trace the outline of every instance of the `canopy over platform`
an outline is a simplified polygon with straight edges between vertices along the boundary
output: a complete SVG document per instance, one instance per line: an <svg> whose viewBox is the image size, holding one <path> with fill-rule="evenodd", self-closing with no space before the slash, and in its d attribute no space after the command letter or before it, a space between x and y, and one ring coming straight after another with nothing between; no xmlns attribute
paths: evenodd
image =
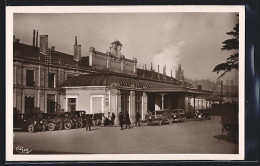
<svg viewBox="0 0 260 166"><path fill-rule="evenodd" d="M100 86L115 87L119 89L131 89L140 90L146 92L183 92L196 94L201 95L210 95L213 93L210 91L202 90L193 88L189 88L179 84L152 80L153 79L139 78L141 77L123 75L123 74L108 73L104 74L105 73L101 74L90 74L82 75L66 80L62 86L63 87L67 87L88 86Z"/></svg>

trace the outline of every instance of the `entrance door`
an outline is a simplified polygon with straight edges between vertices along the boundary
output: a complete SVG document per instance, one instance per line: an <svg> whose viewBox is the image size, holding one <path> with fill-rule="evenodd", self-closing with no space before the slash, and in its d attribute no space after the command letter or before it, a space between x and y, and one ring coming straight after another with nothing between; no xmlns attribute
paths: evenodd
<svg viewBox="0 0 260 166"><path fill-rule="evenodd" d="M32 113L32 111L34 107L34 96L26 96L25 99L25 113Z"/></svg>
<svg viewBox="0 0 260 166"><path fill-rule="evenodd" d="M122 93L121 96L121 111L124 116L125 116L126 112L130 113L129 112L129 93L125 92L127 93Z"/></svg>
<svg viewBox="0 0 260 166"><path fill-rule="evenodd" d="M92 97L92 107L91 105L92 111L91 109L92 114L98 113L102 113L103 111L102 112L103 108L103 98L101 97Z"/></svg>
<svg viewBox="0 0 260 166"><path fill-rule="evenodd" d="M47 96L47 112L50 113L56 112L56 106L55 99L55 95L49 94Z"/></svg>

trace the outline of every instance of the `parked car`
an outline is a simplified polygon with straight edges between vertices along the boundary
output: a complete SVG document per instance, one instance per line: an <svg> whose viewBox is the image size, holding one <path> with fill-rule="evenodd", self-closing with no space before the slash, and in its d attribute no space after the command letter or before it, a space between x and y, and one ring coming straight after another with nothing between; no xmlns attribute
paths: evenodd
<svg viewBox="0 0 260 166"><path fill-rule="evenodd" d="M204 119L211 120L211 110L210 109L206 109L202 111L204 112L202 113L204 117Z"/></svg>
<svg viewBox="0 0 260 166"><path fill-rule="evenodd" d="M26 114L14 114L13 117L13 128L16 129L28 130L28 132L32 133L36 131L45 131L45 125L41 118L39 118L39 117Z"/></svg>
<svg viewBox="0 0 260 166"><path fill-rule="evenodd" d="M186 119L186 114L184 110L185 109L175 109L172 111L176 112L174 111L178 111L180 117L179 117L181 122L184 122ZM175 119L176 119L176 118L175 117Z"/></svg>
<svg viewBox="0 0 260 166"><path fill-rule="evenodd" d="M204 120L204 116L201 110L196 110L198 111L195 111L193 119L196 120Z"/></svg>
<svg viewBox="0 0 260 166"><path fill-rule="evenodd" d="M59 113L58 117L61 118L62 124L62 126L66 129L68 129L77 128L77 124L75 119L72 117L71 112L61 112L63 113Z"/></svg>
<svg viewBox="0 0 260 166"><path fill-rule="evenodd" d="M46 118L47 122L46 127L47 127L49 131L60 130L63 128L62 119L60 118L58 113L50 113L48 114L47 115L47 120Z"/></svg>
<svg viewBox="0 0 260 166"><path fill-rule="evenodd" d="M167 109L163 110L158 110L154 112L154 115L150 116L147 121L148 125L157 124L159 125L168 123L171 124L172 124L173 120L172 116L171 118L171 112L170 114L169 110L165 110Z"/></svg>
<svg viewBox="0 0 260 166"><path fill-rule="evenodd" d="M180 122L181 121L181 117L178 109L173 109L175 110L170 110L171 115L172 119L172 122Z"/></svg>
<svg viewBox="0 0 260 166"><path fill-rule="evenodd" d="M86 122L86 112L84 111L72 111L71 113L72 117L76 122L77 129L78 128L83 128L85 126Z"/></svg>

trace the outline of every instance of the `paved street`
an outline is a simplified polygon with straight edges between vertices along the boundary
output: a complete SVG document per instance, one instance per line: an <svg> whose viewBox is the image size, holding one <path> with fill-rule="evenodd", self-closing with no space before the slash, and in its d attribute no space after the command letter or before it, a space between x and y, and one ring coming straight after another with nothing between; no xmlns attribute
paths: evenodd
<svg viewBox="0 0 260 166"><path fill-rule="evenodd" d="M189 120L183 123L175 123L170 125L154 126L149 126L135 127L121 131L119 127L93 127L93 130L86 132L84 128L80 129L64 130L51 132L51 131L31 133L25 132L14 132L14 153L16 147L19 146L32 150L31 154L64 154L68 153L85 154L93 153L96 154L137 154L186 153L223 154L227 154L238 153L238 144L230 142L221 135L221 126L219 117L213 117L212 120L196 121Z"/></svg>

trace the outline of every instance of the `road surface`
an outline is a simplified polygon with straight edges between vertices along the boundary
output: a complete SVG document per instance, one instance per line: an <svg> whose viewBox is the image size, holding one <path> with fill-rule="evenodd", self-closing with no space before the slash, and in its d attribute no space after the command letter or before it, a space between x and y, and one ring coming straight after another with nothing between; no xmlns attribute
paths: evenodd
<svg viewBox="0 0 260 166"><path fill-rule="evenodd" d="M212 120L196 121L190 120L179 123L174 123L170 125L154 126L148 126L144 125L140 127L133 127L130 129L120 130L120 127L92 127L93 131L86 131L85 128L68 130L50 131L30 133L26 132L14 132L14 153L18 153L16 151L17 146L32 150L31 154L172 154L181 153L188 154L186 153L199 154L238 154L238 144L229 141L226 137L221 134L221 126L219 117L213 117Z"/></svg>

